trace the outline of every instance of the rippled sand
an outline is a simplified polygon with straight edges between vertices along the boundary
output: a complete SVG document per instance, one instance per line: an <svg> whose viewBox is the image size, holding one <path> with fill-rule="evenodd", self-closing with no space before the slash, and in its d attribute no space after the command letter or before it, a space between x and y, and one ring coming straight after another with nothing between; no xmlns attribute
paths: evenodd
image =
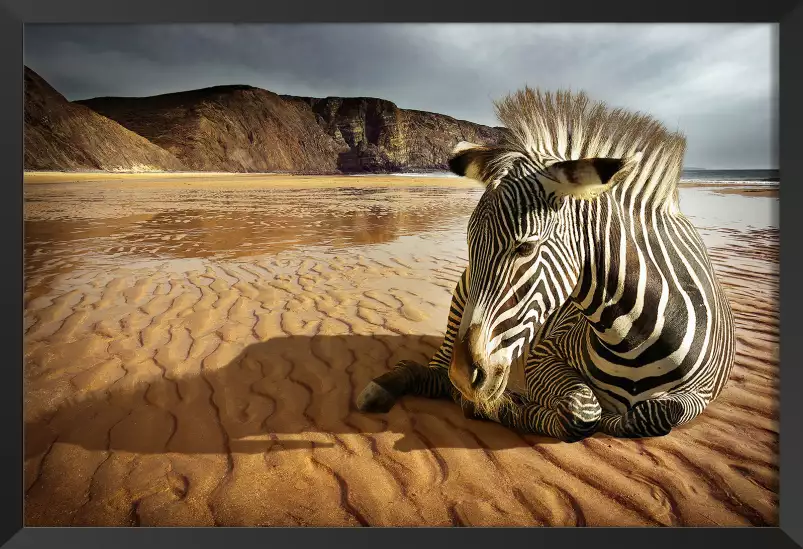
<svg viewBox="0 0 803 549"><path fill-rule="evenodd" d="M452 287L466 263L465 222L481 191L458 180L423 178L291 178L256 176L79 176L55 174L29 176L26 187L25 404L25 524L30 525L778 525L778 232L770 228L710 227L697 218L737 314L738 358L729 387L701 418L663 438L632 441L597 436L573 445L517 434L493 423L469 421L450 403L406 398L388 415L365 416L354 409L355 394L371 379L404 358L425 362L441 342Z"/></svg>

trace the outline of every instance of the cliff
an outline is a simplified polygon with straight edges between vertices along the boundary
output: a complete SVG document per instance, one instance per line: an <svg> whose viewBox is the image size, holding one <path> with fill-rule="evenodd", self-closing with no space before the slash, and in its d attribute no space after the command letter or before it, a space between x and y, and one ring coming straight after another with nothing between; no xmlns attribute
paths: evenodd
<svg viewBox="0 0 803 549"><path fill-rule="evenodd" d="M504 130L476 124L435 113L402 109L387 100L372 98L318 98L283 96L251 86L224 86L139 98L105 97L69 103L37 75L27 94L31 97L26 103L26 169L122 169L139 165L158 166L162 169L185 169L193 171L248 172L335 173L446 170L448 157L455 144L462 140L484 143L498 142ZM72 113L68 118L78 120L73 131L68 132L52 129L53 119L61 111ZM127 136L127 141L116 135L110 127ZM150 154L146 161L140 159L146 152ZM88 146L95 156L85 153ZM83 122L91 119L94 125Z"/></svg>
<svg viewBox="0 0 803 549"><path fill-rule="evenodd" d="M401 109L390 101L373 98L348 98L330 97L323 99L302 97L282 96L285 100L310 109L325 132L339 143L346 145L349 149L339 155L338 164L339 169L346 172L369 171L400 171L447 170L448 157L455 144L462 140L483 143L495 142L500 139L502 130L455 119L449 116L421 111Z"/></svg>
<svg viewBox="0 0 803 549"><path fill-rule="evenodd" d="M284 100L272 92L247 86L221 86L205 89L140 98L100 98L77 102L114 120L172 153L193 171L250 172L267 172L280 171L314 173L336 172L338 154L347 150L318 125L312 112Z"/></svg>
<svg viewBox="0 0 803 549"><path fill-rule="evenodd" d="M182 163L173 155L126 128L84 106L69 102L34 71L25 66L24 73L25 103L24 124L24 166L26 170L80 171L96 170L109 171L168 171L184 169Z"/></svg>

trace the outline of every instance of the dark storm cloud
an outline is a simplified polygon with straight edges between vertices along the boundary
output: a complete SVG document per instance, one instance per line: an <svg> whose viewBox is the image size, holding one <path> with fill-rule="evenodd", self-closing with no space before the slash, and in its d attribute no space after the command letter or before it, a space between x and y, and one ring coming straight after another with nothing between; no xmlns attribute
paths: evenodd
<svg viewBox="0 0 803 549"><path fill-rule="evenodd" d="M776 90L776 37L774 25L546 25L542 24L468 25L411 25L264 25L26 26L24 61L70 99L112 95L142 96L230 83L250 84L279 93L314 96L374 96L392 100L401 107L433 111L485 124L496 124L491 101L526 84L547 89L563 88L582 89L614 105L649 112L673 128L681 129L688 137L687 165L701 167L777 167L772 141Z"/></svg>

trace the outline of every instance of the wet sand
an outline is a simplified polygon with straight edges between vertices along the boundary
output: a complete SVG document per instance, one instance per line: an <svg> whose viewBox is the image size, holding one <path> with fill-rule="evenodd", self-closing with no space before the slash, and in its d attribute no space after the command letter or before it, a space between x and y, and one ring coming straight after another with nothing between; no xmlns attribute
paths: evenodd
<svg viewBox="0 0 803 549"><path fill-rule="evenodd" d="M779 184L771 182L763 182L759 184L748 182L731 182L726 185L721 183L693 182L683 182L682 186L686 188L695 188L726 195L730 194L757 197L779 198Z"/></svg>
<svg viewBox="0 0 803 549"><path fill-rule="evenodd" d="M441 342L451 291L466 261L465 222L481 191L457 179L401 177L363 178L247 176L28 174L25 189L25 523L29 526L60 525L311 525L778 525L778 231L770 226L707 221L695 216L732 303L737 318L737 361L729 386L704 415L665 438L622 441L598 435L574 445L518 434L495 424L466 420L456 405L407 397L387 415L363 415L354 408L355 396L369 380L405 358L425 362ZM717 205L734 198L695 188L694 195Z"/></svg>

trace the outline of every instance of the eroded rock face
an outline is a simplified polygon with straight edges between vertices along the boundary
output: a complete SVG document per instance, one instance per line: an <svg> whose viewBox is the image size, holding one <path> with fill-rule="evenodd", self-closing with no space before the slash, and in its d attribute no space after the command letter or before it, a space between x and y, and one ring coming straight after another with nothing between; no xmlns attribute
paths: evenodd
<svg viewBox="0 0 803 549"><path fill-rule="evenodd" d="M484 144L496 142L501 138L503 130L459 120L444 115L421 111L400 109L390 101L372 98L344 98L332 97L323 99L282 96L286 100L308 105L315 114L318 122L330 136L348 146L349 150L340 154L338 164L341 171L349 172L364 171L392 171L445 170L450 152L456 143L462 140Z"/></svg>
<svg viewBox="0 0 803 549"><path fill-rule="evenodd" d="M141 98L99 98L79 102L150 140L172 153L194 171L331 173L337 171L337 155L348 148L325 133L311 112L268 91L247 86L226 86Z"/></svg>
<svg viewBox="0 0 803 549"><path fill-rule="evenodd" d="M130 130L84 106L69 102L34 71L26 67L24 71L25 104L24 123L24 165L26 170L76 171L81 170L122 171L171 171L185 169L182 163L172 154Z"/></svg>
<svg viewBox="0 0 803 549"><path fill-rule="evenodd" d="M434 113L401 109L390 101L373 98L316 98L284 96L249 86L223 86L142 98L104 97L70 103L31 70L26 75L26 169L97 170L135 169L139 166L168 170L184 169L194 171L327 173L423 171L446 170L449 154L456 143L463 140L486 144L496 142L501 138L503 129L484 126Z"/></svg>

